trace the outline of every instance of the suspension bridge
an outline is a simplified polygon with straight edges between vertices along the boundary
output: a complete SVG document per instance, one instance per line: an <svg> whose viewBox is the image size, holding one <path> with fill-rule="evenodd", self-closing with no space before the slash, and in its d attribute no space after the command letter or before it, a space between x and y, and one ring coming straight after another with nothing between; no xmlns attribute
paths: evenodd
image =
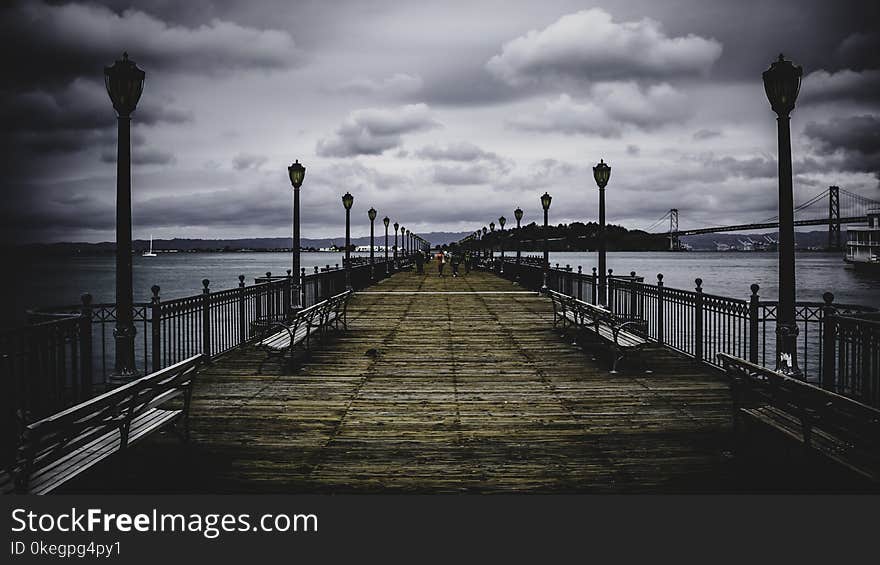
<svg viewBox="0 0 880 565"><path fill-rule="evenodd" d="M868 209L880 207L880 202L835 186L831 186L794 208L796 226L828 225L828 248L837 250L841 249L841 224L866 223ZM670 240L670 250L681 249L680 238L684 236L715 233L779 228L778 215L757 222L720 226L705 226L688 229L679 229L679 209L673 208L643 230L647 232L665 236ZM665 231L659 232L652 231L664 225L669 227Z"/></svg>

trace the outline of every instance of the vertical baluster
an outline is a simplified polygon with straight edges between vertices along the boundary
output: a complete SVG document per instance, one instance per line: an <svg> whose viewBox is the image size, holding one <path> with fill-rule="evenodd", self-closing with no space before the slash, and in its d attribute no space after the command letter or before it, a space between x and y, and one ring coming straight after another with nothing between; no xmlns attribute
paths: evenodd
<svg viewBox="0 0 880 565"><path fill-rule="evenodd" d="M658 274L657 279L657 340L660 345L664 344L664 311L663 274Z"/></svg>
<svg viewBox="0 0 880 565"><path fill-rule="evenodd" d="M759 360L759 297L758 293L759 289L759 284L752 284L750 288L751 292L749 307L748 323L749 327L749 360L751 363L758 364Z"/></svg>
<svg viewBox="0 0 880 565"><path fill-rule="evenodd" d="M202 320L202 353L209 357L212 355L211 350L211 327L210 300L209 279L203 279Z"/></svg>
<svg viewBox="0 0 880 565"><path fill-rule="evenodd" d="M695 281L696 286L695 290L694 325L694 354L698 361L703 361L703 299L702 278L696 278Z"/></svg>
<svg viewBox="0 0 880 565"><path fill-rule="evenodd" d="M821 381L822 387L828 390L835 390L836 328L836 309L833 305L834 294L826 291L823 295L823 299L825 303L823 307L823 328L822 332L823 346L821 352L820 362L821 368Z"/></svg>
<svg viewBox="0 0 880 565"><path fill-rule="evenodd" d="M152 295L150 304L151 318L151 338L152 342L151 361L151 366L152 372L158 371L161 367L161 327L162 317L161 313L160 288L158 285L152 285L151 290Z"/></svg>

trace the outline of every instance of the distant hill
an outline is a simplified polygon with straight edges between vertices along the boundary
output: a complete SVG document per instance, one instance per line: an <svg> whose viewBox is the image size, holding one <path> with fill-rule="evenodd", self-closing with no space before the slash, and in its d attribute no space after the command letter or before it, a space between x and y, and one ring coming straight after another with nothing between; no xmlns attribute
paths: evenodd
<svg viewBox="0 0 880 565"><path fill-rule="evenodd" d="M153 250L204 251L232 251L244 249L266 251L292 248L292 237L276 238L201 239L176 238L172 239L153 239ZM86 243L82 242L61 242L49 244L28 244L15 248L20 251L65 255L113 253L115 249L115 242ZM420 236L434 244L447 244L462 239L470 232L431 232ZM320 248L334 245L343 246L345 241L344 236L336 238L301 239L301 248ZM133 240L133 249L138 253L148 249L150 244L149 240ZM352 245L369 245L369 236L352 238ZM384 243L384 227L381 234L376 234L376 244L380 245ZM393 244L393 230L389 235L389 243Z"/></svg>

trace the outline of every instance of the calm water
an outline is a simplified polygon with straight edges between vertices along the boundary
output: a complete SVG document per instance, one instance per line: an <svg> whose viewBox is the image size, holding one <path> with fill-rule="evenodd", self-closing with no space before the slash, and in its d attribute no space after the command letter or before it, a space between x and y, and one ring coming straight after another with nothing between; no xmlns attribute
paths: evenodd
<svg viewBox="0 0 880 565"><path fill-rule="evenodd" d="M773 253L712 252L671 253L667 252L620 252L608 254L608 267L621 274L634 270L649 282L656 282L656 273L663 273L665 286L693 289L695 277L702 277L704 292L748 299L750 284L760 284L762 298L775 299L777 292L777 256ZM290 266L290 255L285 253L180 253L162 254L154 258L134 257L135 301L149 301L151 285L159 284L163 300L201 293L203 277L211 280L211 290L221 290L237 286L239 274L245 275L247 284L252 284L254 277L267 273L284 274ZM4 314L18 318L26 308L36 306L78 304L82 293L91 292L95 302L114 302L115 259L112 255L92 257L41 258L16 266L15 296L20 297L14 312ZM846 267L838 253L802 253L797 256L798 299L819 301L823 292L830 290L839 302L857 303L880 307L880 279L863 274ZM551 253L551 263L570 264L574 268L581 264L585 273L597 264L596 253ZM302 266L310 270L315 266L342 264L342 253L302 253Z"/></svg>

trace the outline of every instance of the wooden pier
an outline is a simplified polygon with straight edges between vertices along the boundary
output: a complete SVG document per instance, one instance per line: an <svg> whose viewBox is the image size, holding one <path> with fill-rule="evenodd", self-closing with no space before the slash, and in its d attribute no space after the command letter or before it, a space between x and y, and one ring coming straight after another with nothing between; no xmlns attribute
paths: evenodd
<svg viewBox="0 0 880 565"><path fill-rule="evenodd" d="M489 273L475 272L455 278L430 271L424 275L403 271L356 295L349 304L348 331L333 335L299 362L289 365L272 358L257 372L266 355L251 346L226 354L197 376L191 411L193 441L184 449L173 436L159 438L131 451L123 484L112 487L125 492L230 492L324 493L397 492L715 492L731 490L735 472L730 454L731 410L728 383L693 361L656 346L647 353L652 374L633 368L611 375L606 360L574 344L553 328L551 300ZM106 470L71 484L69 491L107 490Z"/></svg>

